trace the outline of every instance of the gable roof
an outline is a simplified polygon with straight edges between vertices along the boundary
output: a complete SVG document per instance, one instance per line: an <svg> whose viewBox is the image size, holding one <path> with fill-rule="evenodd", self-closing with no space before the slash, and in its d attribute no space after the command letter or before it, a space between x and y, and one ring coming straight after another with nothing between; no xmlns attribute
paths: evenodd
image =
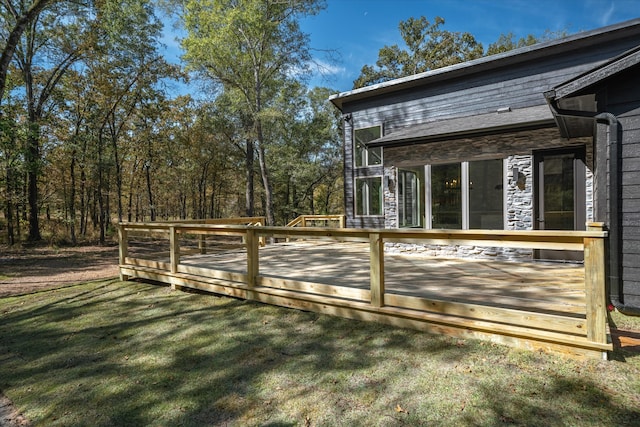
<svg viewBox="0 0 640 427"><path fill-rule="evenodd" d="M414 88L425 84L438 82L473 73L485 72L489 70L535 60L549 55L562 53L581 48L587 48L595 43L604 43L626 37L635 36L640 33L640 18L593 30L576 34L563 38L533 45L490 56L429 71L333 95L329 99L334 105L342 111L345 104L406 89Z"/></svg>
<svg viewBox="0 0 640 427"><path fill-rule="evenodd" d="M592 86L596 85L609 78L640 63L640 45L587 72L555 87L549 94L556 99L569 97Z"/></svg>
<svg viewBox="0 0 640 427"><path fill-rule="evenodd" d="M596 99L594 95L595 89L609 79L624 71L640 66L640 45L578 76L558 85L551 90L543 93L551 109L562 136L567 138L590 135L593 129L592 120L597 113Z"/></svg>

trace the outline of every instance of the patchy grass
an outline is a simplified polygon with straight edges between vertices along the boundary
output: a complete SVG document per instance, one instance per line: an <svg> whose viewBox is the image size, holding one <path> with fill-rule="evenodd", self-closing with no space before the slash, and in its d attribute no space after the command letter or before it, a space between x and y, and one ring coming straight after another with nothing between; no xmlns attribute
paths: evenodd
<svg viewBox="0 0 640 427"><path fill-rule="evenodd" d="M45 426L123 426L127 425L178 426L234 425L241 426L338 426L450 425L460 426L531 425L562 426L636 425L640 415L640 357L627 357L626 361L574 361L539 353L520 351L483 342L462 340L214 296L171 291L165 287L130 282L104 281L0 300L0 387L32 423Z"/></svg>
<svg viewBox="0 0 640 427"><path fill-rule="evenodd" d="M617 310L610 313L609 322L612 327L615 327L620 329L637 331L640 332L640 316L627 316L620 313Z"/></svg>

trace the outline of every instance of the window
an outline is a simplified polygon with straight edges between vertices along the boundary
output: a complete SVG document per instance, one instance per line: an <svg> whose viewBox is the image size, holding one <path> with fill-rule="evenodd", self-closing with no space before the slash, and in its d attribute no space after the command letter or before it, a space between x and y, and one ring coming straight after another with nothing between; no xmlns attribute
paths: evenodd
<svg viewBox="0 0 640 427"><path fill-rule="evenodd" d="M421 179L419 173L413 170L398 170L398 223L400 227L420 227L422 215L421 208Z"/></svg>
<svg viewBox="0 0 640 427"><path fill-rule="evenodd" d="M358 129L354 130L354 141L355 145L354 154L355 167L364 167L382 164L382 147L367 148L366 143L382 137L382 131L381 126L375 126L366 128Z"/></svg>
<svg viewBox="0 0 640 427"><path fill-rule="evenodd" d="M361 216L365 216L382 215L383 200L382 183L382 177L373 177L371 178L356 178L356 215Z"/></svg>
<svg viewBox="0 0 640 427"><path fill-rule="evenodd" d="M504 229L504 171L502 159L487 160L438 165L431 165L430 170L430 188L431 228L436 229Z"/></svg>

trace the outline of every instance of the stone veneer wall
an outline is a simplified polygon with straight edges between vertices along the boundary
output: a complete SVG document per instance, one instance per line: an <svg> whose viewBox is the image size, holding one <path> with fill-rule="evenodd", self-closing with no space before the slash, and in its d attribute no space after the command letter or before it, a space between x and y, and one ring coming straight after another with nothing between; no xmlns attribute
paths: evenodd
<svg viewBox="0 0 640 427"><path fill-rule="evenodd" d="M532 147L538 149L567 147L568 142L558 137L556 128L539 130L435 143L398 147L386 148L384 152L384 182L383 186L384 202L385 228L397 228L397 173L398 167L412 167L436 164L488 159L505 158L507 163L506 198L506 230L530 230L534 229L533 182L533 162ZM445 246L387 243L384 248L390 253L411 253L434 256L485 258L514 261L532 260L534 251L528 249L522 249L470 246ZM587 177L586 193L588 222L593 219L593 176L590 167L592 157L591 138L572 141L574 145L587 144ZM514 167L518 169L518 176L513 176Z"/></svg>
<svg viewBox="0 0 640 427"><path fill-rule="evenodd" d="M384 166L383 190L384 210L385 224L385 228L391 229L398 228L397 192L397 168L393 166Z"/></svg>

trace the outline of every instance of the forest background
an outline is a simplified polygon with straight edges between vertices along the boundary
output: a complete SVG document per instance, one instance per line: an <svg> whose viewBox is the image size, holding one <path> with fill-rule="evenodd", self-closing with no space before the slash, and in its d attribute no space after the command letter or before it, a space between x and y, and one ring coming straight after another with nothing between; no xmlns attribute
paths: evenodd
<svg viewBox="0 0 640 427"><path fill-rule="evenodd" d="M42 241L57 244L73 244L85 240L104 242L112 237L117 222L213 218L265 215L268 224L283 225L300 214L330 214L343 212L342 122L339 111L327 100L337 89L308 86L312 60L308 36L300 28L300 19L323 12L325 0L0 0L0 215L0 243L12 244ZM361 87L505 51L564 35L560 32L520 37L505 33L485 49L471 33L447 31L444 18L414 17L398 23L404 46L382 46L376 65L364 65L353 87ZM183 66L169 63L163 55L162 31L168 16L180 28ZM200 96L175 95L175 84L196 81Z"/></svg>

